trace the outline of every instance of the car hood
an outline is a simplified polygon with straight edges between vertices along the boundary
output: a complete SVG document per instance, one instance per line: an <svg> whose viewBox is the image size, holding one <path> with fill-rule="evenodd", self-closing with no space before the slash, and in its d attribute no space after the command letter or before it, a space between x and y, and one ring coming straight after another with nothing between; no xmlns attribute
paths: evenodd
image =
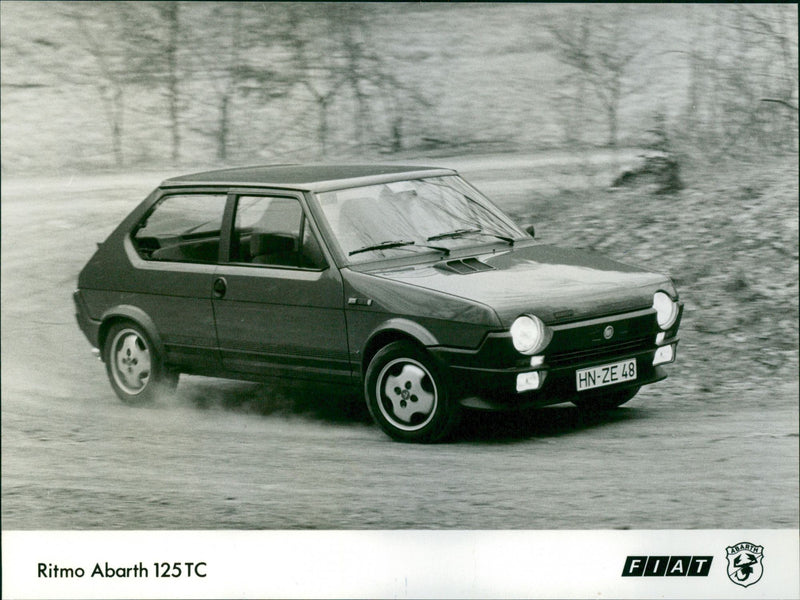
<svg viewBox="0 0 800 600"><path fill-rule="evenodd" d="M435 263L369 270L370 275L458 297L488 306L496 312L504 326L509 326L521 313L532 313L551 324L651 307L653 293L660 288L674 295L674 289L669 277L608 259L588 252L545 245L527 245L475 256L449 259Z"/></svg>

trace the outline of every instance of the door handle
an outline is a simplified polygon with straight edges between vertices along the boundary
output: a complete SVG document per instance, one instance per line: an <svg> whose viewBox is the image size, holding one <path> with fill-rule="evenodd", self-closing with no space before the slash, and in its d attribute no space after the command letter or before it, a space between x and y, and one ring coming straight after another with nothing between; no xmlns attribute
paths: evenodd
<svg viewBox="0 0 800 600"><path fill-rule="evenodd" d="M222 298L225 294L227 290L227 281L222 277L218 277L220 278L215 279L213 285L213 293L216 298Z"/></svg>

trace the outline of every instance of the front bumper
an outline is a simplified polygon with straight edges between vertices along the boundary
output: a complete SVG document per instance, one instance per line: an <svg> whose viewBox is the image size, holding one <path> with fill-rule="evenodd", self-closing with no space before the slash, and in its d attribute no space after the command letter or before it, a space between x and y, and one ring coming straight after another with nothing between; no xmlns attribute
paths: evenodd
<svg viewBox="0 0 800 600"><path fill-rule="evenodd" d="M655 322L655 311L648 309L553 327L554 335L550 345L532 365L531 357L519 354L513 347L509 332L489 333L479 348L472 350L438 347L429 349L448 374L451 388L458 396L462 405L489 410L504 410L569 402L574 399L650 384L664 379L668 375L662 365L653 366L654 358L659 347L670 346L677 347L677 334L683 308L681 303L677 320L670 330L662 332ZM637 363L637 379L578 392L576 382L576 371L635 358ZM538 371L543 382L538 390L517 392L517 375ZM604 339L603 332L608 325L614 326L615 334L610 340Z"/></svg>

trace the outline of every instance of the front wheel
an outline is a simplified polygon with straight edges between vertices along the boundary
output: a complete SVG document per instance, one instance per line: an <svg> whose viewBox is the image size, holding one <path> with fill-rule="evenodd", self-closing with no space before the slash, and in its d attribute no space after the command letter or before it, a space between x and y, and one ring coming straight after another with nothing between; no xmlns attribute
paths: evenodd
<svg viewBox="0 0 800 600"><path fill-rule="evenodd" d="M124 402L130 404L144 404L152 402L162 393L173 391L177 384L178 375L167 370L163 365L162 360L149 337L140 326L131 322L120 322L112 325L108 333L104 347L104 359L108 376L112 387L119 398Z"/></svg>
<svg viewBox="0 0 800 600"><path fill-rule="evenodd" d="M636 395L640 388L634 387L611 392L596 392L591 395L578 399L572 401L578 408L590 411L601 411L614 409L629 401Z"/></svg>
<svg viewBox="0 0 800 600"><path fill-rule="evenodd" d="M406 341L398 341L389 344L377 352L370 362L365 376L365 394L368 407L374 421L394 440L410 442L434 442L446 436L456 424L459 412L459 405L451 400L444 378L429 355L413 343Z"/></svg>

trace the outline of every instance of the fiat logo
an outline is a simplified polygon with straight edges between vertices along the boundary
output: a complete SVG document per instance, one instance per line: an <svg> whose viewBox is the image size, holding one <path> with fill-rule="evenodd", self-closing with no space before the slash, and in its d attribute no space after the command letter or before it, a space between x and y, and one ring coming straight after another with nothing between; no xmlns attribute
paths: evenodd
<svg viewBox="0 0 800 600"><path fill-rule="evenodd" d="M609 325L604 329L603 333L604 339L608 340L612 338L614 334L614 330L613 326Z"/></svg>

